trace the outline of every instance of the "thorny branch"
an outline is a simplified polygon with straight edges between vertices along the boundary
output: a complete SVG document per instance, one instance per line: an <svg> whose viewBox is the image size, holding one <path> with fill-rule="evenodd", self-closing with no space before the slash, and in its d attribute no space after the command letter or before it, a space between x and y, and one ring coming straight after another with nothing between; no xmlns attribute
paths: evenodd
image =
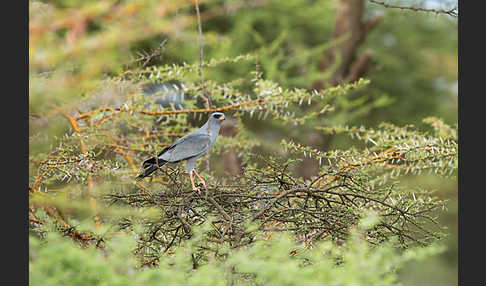
<svg viewBox="0 0 486 286"><path fill-rule="evenodd" d="M210 220L213 230L208 233L206 238L209 242L227 243L232 247L238 247L253 242L261 234L268 237L275 231L291 231L295 237L310 245L316 240L328 238L338 242L345 239L349 228L355 225L361 217L364 210L373 210L383 216L380 223L367 233L367 240L375 245L396 236L402 247L427 244L430 240L440 238L440 233L432 229L441 230L434 218L430 218L430 212L441 206L441 202L424 200L419 204L408 195L402 193L403 199L398 201L391 198L397 194L391 187L385 186L369 190L366 185L358 183L358 172L336 171L323 173L321 178L328 181L328 185L316 187L292 177L284 165L273 162L272 168L245 169L244 175L226 183L208 185L207 193L200 195L193 192L190 186L175 179L167 186L152 184L148 193L114 193L104 196L105 200L112 204L128 205L132 207L160 207L164 214L159 220L147 222L146 236L142 239L140 248L148 249L150 245L155 244L166 253L177 242L193 237L190 228ZM247 225L252 222L258 224L254 230L248 230ZM154 260L149 261L153 264L161 253L154 253ZM423 227L426 220L432 225ZM153 236L148 234L160 234Z"/></svg>
<svg viewBox="0 0 486 286"><path fill-rule="evenodd" d="M69 237L83 246L87 246L93 244L97 247L103 247L103 238L88 232L82 232L76 229L76 227L69 224L65 220L59 210L54 207L44 206L37 206L33 204L29 204L29 221L31 228L35 228L45 223L40 220L36 219L34 212L38 209L40 209L45 212L45 214L53 219L60 232Z"/></svg>
<svg viewBox="0 0 486 286"><path fill-rule="evenodd" d="M200 78L200 82L203 89L204 96L207 101L207 109L209 109L213 106L211 101L211 97L209 93L207 92L202 72L203 66L202 68L203 62L203 42L202 29L201 18L199 8L199 0L196 0L195 3L196 12L197 16L198 30L199 43L200 55L200 61L198 69L198 73Z"/></svg>
<svg viewBox="0 0 486 286"><path fill-rule="evenodd" d="M196 113L204 113L219 112L223 112L228 110L237 109L244 106L258 105L262 105L263 101L259 99L258 100L254 100L226 106L215 108L209 109L195 109L173 110L160 111L138 110L133 110L120 107L101 107L95 110L90 111L74 117L74 120L84 119L91 116L94 112L112 111L127 112L133 112L148 115L158 116L163 115L181 114Z"/></svg>
<svg viewBox="0 0 486 286"><path fill-rule="evenodd" d="M406 10L410 10L418 12L426 12L438 14L445 14L454 17L458 17L458 11L457 7L448 10L442 9L434 9L418 7L406 6L395 5L384 3L386 2L375 0L367 0L369 1L376 4L380 5L386 8L390 8Z"/></svg>
<svg viewBox="0 0 486 286"><path fill-rule="evenodd" d="M165 45L168 39L164 39L159 46L159 47L150 52L139 52L139 58L135 59L134 62L143 62L141 66L141 68L145 68L150 62L153 59L162 55L165 49Z"/></svg>

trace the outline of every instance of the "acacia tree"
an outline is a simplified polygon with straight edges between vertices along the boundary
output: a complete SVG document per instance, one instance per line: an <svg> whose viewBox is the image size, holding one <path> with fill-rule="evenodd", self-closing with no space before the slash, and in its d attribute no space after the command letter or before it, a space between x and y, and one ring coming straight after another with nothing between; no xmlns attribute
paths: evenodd
<svg viewBox="0 0 486 286"><path fill-rule="evenodd" d="M233 84L218 85L208 80L206 86L218 108L199 108L195 106L197 95L202 89L199 82L187 82L187 73L198 71L197 66L172 66L144 69L125 80L135 84L139 81L175 78L184 83L184 91L195 99L184 101L189 109L175 110L159 110L158 105L148 104L150 99L142 93L131 93L119 107L105 106L77 114L65 114L75 132L64 137L59 145L43 160L35 163L37 176L32 177L31 193L48 192L51 186L59 185L70 189L110 182L115 185L96 197L101 201L128 205L139 208L157 207L163 215L157 220L144 223L148 237L141 242L158 244L159 249L169 248L177 238L190 238L190 226L206 221L209 216L216 216L214 239L236 245L250 241L252 234L246 231L245 223L259 221L261 231L290 230L310 243L313 238L329 237L335 239L344 239L348 228L358 221L364 209L376 210L383 218L382 223L369 233L369 242L377 243L396 235L404 247L414 243L425 244L433 238L439 238L441 234L423 225L428 221L436 223L430 213L443 204L427 191L403 189L397 181L402 176L426 171L449 177L457 167L457 145L456 130L433 118L426 119L437 129L435 134L426 134L409 127L400 127L384 124L379 130L360 128L315 126L321 132L342 132L366 142L365 147L323 151L289 141L281 141L282 152L271 158L261 158L251 152L252 148L260 143L247 135L241 122L235 137L222 137L215 146L214 154L220 154L228 149L235 150L243 160L243 175L231 178L218 177L213 170L205 174L210 184L204 196L195 195L179 167L162 169L153 180L133 185L133 179L140 171L141 162L169 144L174 136L181 136L195 128L188 125L191 116L197 116L196 122L204 122L203 116L215 111L222 111L239 122L243 116L272 117L286 123L298 126L332 108L332 98L346 96L347 90L359 88L369 83L363 80L348 85L327 89L323 92L307 92L303 90L285 90L270 81L257 77L247 79L255 85L252 95L245 95ZM303 157L310 157L321 165L319 174L310 180L296 177L291 164ZM305 102L322 107L321 112L290 112L289 107ZM237 59L225 59L220 62L243 60L248 56ZM123 229L131 224L123 218ZM208 68L218 63L214 61L206 64Z"/></svg>
<svg viewBox="0 0 486 286"><path fill-rule="evenodd" d="M190 249L193 267L197 268L215 257L223 262L228 257L222 248L244 249L281 232L290 233L293 239L311 249L324 240L344 245L350 232L366 214L374 213L380 218L360 236L364 241L377 246L387 242L398 248L429 245L445 235L435 216L445 205L445 201L435 196L432 190L412 187L402 183L403 179L430 175L455 179L457 167L457 126L450 126L434 116L423 120L434 130L428 133L413 126L397 126L383 122L377 129L358 126L328 126L321 121L335 112L346 113L346 97L374 83L356 74L350 59L345 61L348 68L336 68L335 80L319 89L287 88L268 78L260 70L259 57L250 54L233 57L215 58L191 64L149 65L152 58L163 54L170 41L162 41L159 49L141 55L135 65L114 64L109 70L112 75L102 81L87 87L84 79L94 77L112 61L85 61L87 47L101 57L111 54L121 56L111 48L119 45L127 13L143 21L124 38L128 47L140 39L139 32L149 27L147 34L168 31L168 27L143 20L154 13L169 16L164 21L186 19L184 15L169 13L187 7L147 3L138 5L123 2L92 2L76 12L57 6L38 6L51 10L32 17L31 32L34 36L31 50L40 45L50 55L60 51L50 46L64 41L68 48L50 62L34 51L31 60L34 99L41 94L40 85L46 90L54 88L48 84L64 78L58 94L80 88L92 92L84 99L75 98L51 111L31 105L32 125L40 126L38 117L52 122L59 114L70 128L52 147L30 154L29 214L30 232L44 239L53 228L81 244L103 249L115 232L131 233L136 244L133 250L141 266L156 266L173 253L177 247L192 241L198 246ZM224 132L214 147L209 160L200 160L198 167L209 187L201 195L193 192L181 165L163 167L149 180L133 182L144 159L157 153L175 139L195 130L214 111L224 112L233 122L230 136ZM252 135L244 123L249 120L296 128L306 128L320 134L343 134L357 141L345 148L316 148L288 138L281 141L262 140ZM249 63L253 72L220 82L201 74ZM238 168L231 176L225 176L225 166L216 160L230 151ZM317 165L316 175L300 176L298 163L304 159ZM57 70L68 57L80 66L62 73ZM258 148L270 144L279 145L271 155L258 153ZM351 49L339 44L327 52L343 49L354 55L362 34ZM93 46L92 38L106 38L105 45ZM100 29L107 18L115 26L109 30ZM183 95L180 104L170 104L175 94ZM203 236L194 231L196 226L208 226ZM94 226L79 224L86 218L94 218ZM149 85L161 87L153 93L146 93ZM65 35L59 35L59 27L69 27ZM53 74L39 75L39 71L48 69ZM174 83L171 89L162 87L167 83ZM31 140L35 142L39 136L33 133ZM60 17L54 22L46 21L52 17ZM348 79L346 83L339 83L343 77ZM165 107L160 100L170 102Z"/></svg>

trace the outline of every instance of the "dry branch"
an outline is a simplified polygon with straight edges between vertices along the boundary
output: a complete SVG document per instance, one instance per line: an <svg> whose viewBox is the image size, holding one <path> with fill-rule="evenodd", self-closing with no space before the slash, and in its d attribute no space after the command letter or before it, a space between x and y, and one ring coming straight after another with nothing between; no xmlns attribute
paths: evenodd
<svg viewBox="0 0 486 286"><path fill-rule="evenodd" d="M386 3L382 1L374 0L367 0L369 1L376 4L380 5L386 8L398 9L405 10L410 10L418 12L423 12L439 14L445 14L454 17L458 17L458 11L457 7L448 10L442 9L434 9L418 7L406 6L394 5Z"/></svg>

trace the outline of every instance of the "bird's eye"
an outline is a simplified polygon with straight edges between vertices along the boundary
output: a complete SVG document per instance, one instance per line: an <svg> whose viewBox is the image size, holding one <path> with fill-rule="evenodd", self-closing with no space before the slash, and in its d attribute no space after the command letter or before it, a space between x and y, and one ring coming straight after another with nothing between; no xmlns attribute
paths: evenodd
<svg viewBox="0 0 486 286"><path fill-rule="evenodd" d="M214 118L218 119L222 116L220 114L216 114L212 117L216 117Z"/></svg>

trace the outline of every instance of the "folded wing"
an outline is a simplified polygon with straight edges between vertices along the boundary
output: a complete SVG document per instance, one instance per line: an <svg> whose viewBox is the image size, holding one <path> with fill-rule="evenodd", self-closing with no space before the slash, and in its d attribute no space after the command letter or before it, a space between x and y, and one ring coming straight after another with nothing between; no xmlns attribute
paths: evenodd
<svg viewBox="0 0 486 286"><path fill-rule="evenodd" d="M209 144L209 135L202 133L193 133L181 138L175 142L170 146L164 149L158 154L158 158L170 162L177 162L191 158L199 155L203 155L207 151Z"/></svg>

